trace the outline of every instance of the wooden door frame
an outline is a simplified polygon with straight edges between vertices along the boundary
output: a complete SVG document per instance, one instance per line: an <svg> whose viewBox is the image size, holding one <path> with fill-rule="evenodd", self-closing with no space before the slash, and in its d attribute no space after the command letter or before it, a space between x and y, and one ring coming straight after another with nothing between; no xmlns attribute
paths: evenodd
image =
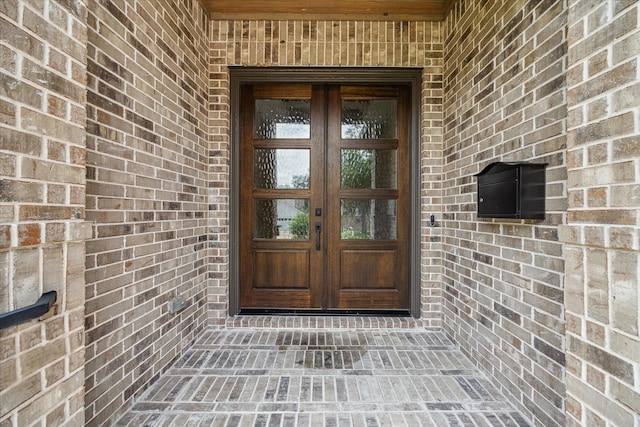
<svg viewBox="0 0 640 427"><path fill-rule="evenodd" d="M410 142L410 215L409 269L410 314L416 318L420 317L421 288L420 283L420 228L421 224L420 201L420 137L422 69L412 68L343 68L279 67L275 68L255 67L229 67L230 77L230 139L229 236L229 316L237 315L240 309L240 290L239 279L240 275L239 230L240 172L240 86L246 84L295 82L302 83L406 85L410 87L411 97Z"/></svg>

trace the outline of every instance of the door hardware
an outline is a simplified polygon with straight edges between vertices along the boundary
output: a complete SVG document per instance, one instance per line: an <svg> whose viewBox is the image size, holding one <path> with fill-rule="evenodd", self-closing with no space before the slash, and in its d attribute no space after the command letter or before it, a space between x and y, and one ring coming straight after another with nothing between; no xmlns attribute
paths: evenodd
<svg viewBox="0 0 640 427"><path fill-rule="evenodd" d="M320 250L321 248L321 242L320 238L322 226L320 221L315 223L316 241L316 250Z"/></svg>

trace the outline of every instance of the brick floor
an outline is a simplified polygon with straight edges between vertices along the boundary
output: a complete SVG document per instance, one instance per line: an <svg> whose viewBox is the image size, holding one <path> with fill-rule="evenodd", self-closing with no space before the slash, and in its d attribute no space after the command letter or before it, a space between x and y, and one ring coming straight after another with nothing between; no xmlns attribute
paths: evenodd
<svg viewBox="0 0 640 427"><path fill-rule="evenodd" d="M422 329L420 320L393 318L252 317L230 318L225 329L207 331L133 406L118 422L118 426L453 426L529 426L527 422L502 396L498 391L441 332Z"/></svg>

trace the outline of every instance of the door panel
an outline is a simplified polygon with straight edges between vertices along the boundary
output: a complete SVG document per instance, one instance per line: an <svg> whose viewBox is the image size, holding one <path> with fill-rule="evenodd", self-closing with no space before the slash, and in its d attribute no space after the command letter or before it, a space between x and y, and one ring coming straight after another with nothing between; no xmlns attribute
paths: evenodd
<svg viewBox="0 0 640 427"><path fill-rule="evenodd" d="M328 129L327 156L328 160L327 189L327 209L332 215L327 218L328 260L327 309L377 309L392 310L409 308L408 248L409 234L409 168L408 145L409 102L407 89L400 87L377 87L341 86L329 88Z"/></svg>
<svg viewBox="0 0 640 427"><path fill-rule="evenodd" d="M409 140L409 96L407 87L350 86L293 84L289 85L247 85L242 87L241 124L241 195L240 200L241 308L339 310L409 310Z"/></svg>
<svg viewBox="0 0 640 427"><path fill-rule="evenodd" d="M281 251L255 249L254 253L253 266L254 264L253 287L259 289L292 289L307 290L310 288L309 265L310 254L308 250L279 250Z"/></svg>
<svg viewBox="0 0 640 427"><path fill-rule="evenodd" d="M241 88L241 136L240 167L241 171L240 200L240 307L253 308L285 307L294 309L323 308L323 253L316 250L310 223L312 219L309 212L312 206L322 206L324 194L324 144L325 138L323 88L306 84L291 85L248 85Z"/></svg>
<svg viewBox="0 0 640 427"><path fill-rule="evenodd" d="M395 250L343 250L341 254L341 288L345 290L395 289L397 274L395 267L397 263Z"/></svg>

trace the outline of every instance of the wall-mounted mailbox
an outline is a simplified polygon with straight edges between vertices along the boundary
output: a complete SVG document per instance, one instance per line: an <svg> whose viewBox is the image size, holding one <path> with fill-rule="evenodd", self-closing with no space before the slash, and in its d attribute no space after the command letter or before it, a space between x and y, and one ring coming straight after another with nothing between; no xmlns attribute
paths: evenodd
<svg viewBox="0 0 640 427"><path fill-rule="evenodd" d="M545 217L545 169L548 164L495 162L490 164L477 174L477 195L478 217L487 218L542 219Z"/></svg>

